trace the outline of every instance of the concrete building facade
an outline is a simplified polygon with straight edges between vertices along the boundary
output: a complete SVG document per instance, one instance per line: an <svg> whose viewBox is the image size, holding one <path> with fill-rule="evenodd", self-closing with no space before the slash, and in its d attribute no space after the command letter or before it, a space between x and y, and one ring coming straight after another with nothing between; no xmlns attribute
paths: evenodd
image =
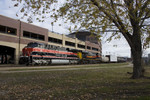
<svg viewBox="0 0 150 100"><path fill-rule="evenodd" d="M85 51L89 51L95 53L101 53L101 45L95 44L97 43L92 43L88 41L82 41L77 38L71 38L66 35L62 34L53 33L44 28L30 24L17 20L0 15L0 62L1 64L5 63L9 63L7 59L11 59L14 61L16 61L12 63L18 64L19 58L22 53L22 49L30 42L36 42L48 44L62 47L76 49ZM96 49L91 49L94 48Z"/></svg>

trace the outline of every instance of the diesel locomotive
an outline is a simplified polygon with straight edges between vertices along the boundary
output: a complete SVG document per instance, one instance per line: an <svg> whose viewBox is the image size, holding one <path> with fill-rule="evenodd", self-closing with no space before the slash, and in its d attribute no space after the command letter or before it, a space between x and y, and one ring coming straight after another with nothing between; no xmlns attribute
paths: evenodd
<svg viewBox="0 0 150 100"><path fill-rule="evenodd" d="M43 65L60 64L85 64L100 63L101 61L101 57L98 53L94 53L80 50L67 48L51 45L42 43L32 42L30 43L28 43L22 50L22 56L20 56L19 63L19 64L34 65Z"/></svg>

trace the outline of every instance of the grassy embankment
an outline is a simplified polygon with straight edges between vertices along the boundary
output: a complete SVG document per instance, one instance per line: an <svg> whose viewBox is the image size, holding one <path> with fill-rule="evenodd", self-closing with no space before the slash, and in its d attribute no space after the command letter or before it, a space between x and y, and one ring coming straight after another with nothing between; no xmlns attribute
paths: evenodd
<svg viewBox="0 0 150 100"><path fill-rule="evenodd" d="M88 68L99 67L97 68L102 67L106 67L104 68L108 67L112 67L125 66L130 64L128 63L119 63L121 64L115 63L111 63L107 64L109 63L106 63L102 64L94 64L80 65L58 65L44 66L28 66L14 67L4 68L6 67L1 68L0 71L2 69L4 71L26 71L31 70L29 71L34 70L38 70L36 71L41 70L46 70L57 69L61 69L76 68L82 68L80 69L84 68Z"/></svg>
<svg viewBox="0 0 150 100"><path fill-rule="evenodd" d="M30 99L35 100L39 99L60 100L94 100L113 99L117 100L124 99L129 99L133 100L134 99L138 100L145 99L149 100L150 98L150 79L139 79L133 80L129 78L131 76L126 72L131 72L133 68L129 67L119 67L125 64L103 64L103 66L103 67L98 68L94 69L90 69L68 70L55 71L37 72L33 72L11 73L0 73L0 99ZM150 76L150 69L148 66L146 69L146 76ZM102 66L102 65L93 65L91 66L87 66L89 67L95 67ZM81 66L83 67L81 68L86 67L86 66ZM25 68L21 70L26 70ZM109 67L107 68L104 67Z"/></svg>

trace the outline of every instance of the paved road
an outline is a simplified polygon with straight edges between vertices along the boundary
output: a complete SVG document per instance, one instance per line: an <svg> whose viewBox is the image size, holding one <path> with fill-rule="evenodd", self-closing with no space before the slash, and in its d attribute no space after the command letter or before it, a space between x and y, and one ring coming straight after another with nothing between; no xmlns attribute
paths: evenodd
<svg viewBox="0 0 150 100"><path fill-rule="evenodd" d="M81 70L86 69L84 70L93 69L97 69L106 68L110 68L110 66L108 67L89 67L90 66L92 65L86 65L86 66L89 66L87 67L83 67L84 65L67 65L65 66L51 66L39 67L41 66L37 67L24 67L18 68L20 67L9 68L11 67L4 68L0 68L0 73L16 73L31 72L39 72L54 71L58 71L73 70ZM117 66L112 67L114 68L118 68L131 67L134 65L130 64L129 65ZM16 69L20 69L21 70L16 70ZM33 69L34 68L36 69Z"/></svg>

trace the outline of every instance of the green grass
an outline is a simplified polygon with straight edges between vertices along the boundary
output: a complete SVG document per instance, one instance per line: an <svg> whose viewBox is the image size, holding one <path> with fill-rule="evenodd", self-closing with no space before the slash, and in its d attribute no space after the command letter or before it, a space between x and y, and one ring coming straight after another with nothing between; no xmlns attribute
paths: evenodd
<svg viewBox="0 0 150 100"><path fill-rule="evenodd" d="M126 73L128 72L132 72L132 68L126 67L128 68L122 68L120 67L116 68L116 66L120 66L120 64L104 64L104 68L94 69L87 69L58 71L42 72L34 72L14 73L10 73L0 74L0 100L17 99L30 99L35 100L39 99L60 100L106 100L104 99L111 100L111 99L118 100L126 99L133 100L149 100L150 98L150 79L130 79L130 75ZM150 76L150 68L146 66L146 76ZM106 66L111 68L105 68ZM98 66L102 66L100 65L95 65Z"/></svg>
<svg viewBox="0 0 150 100"><path fill-rule="evenodd" d="M17 68L13 68L13 67L9 69L4 70L6 71L19 71L34 70L39 70L54 69L61 69L59 68L64 69L66 69L68 67L66 66L71 66L69 65L63 66L65 65L63 65L59 67L59 65L54 65L50 66L43 66L43 69L42 66L29 66L31 67L27 66L24 67L20 68L22 67ZM109 66L108 66L107 62L106 64L97 64L93 65L95 64L91 65L89 65L83 66L85 65L79 66L73 66L72 64L71 67L68 68L83 68L87 67L85 68L94 67L116 67L121 66L128 65L128 63L119 63L121 64L113 63L109 64ZM55 67L56 66L58 67Z"/></svg>

